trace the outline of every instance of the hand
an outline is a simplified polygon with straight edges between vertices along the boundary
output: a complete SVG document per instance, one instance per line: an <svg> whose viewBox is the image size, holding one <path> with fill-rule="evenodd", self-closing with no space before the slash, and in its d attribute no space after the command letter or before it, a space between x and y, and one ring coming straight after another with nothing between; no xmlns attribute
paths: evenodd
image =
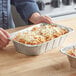
<svg viewBox="0 0 76 76"><path fill-rule="evenodd" d="M36 24L41 23L47 23L49 24L53 23L50 17L46 16L42 16L38 13L33 13L31 17L29 19L32 23Z"/></svg>
<svg viewBox="0 0 76 76"><path fill-rule="evenodd" d="M8 33L8 31L7 33L4 29L0 28L0 48L6 47L6 46L9 42L8 38L10 37Z"/></svg>

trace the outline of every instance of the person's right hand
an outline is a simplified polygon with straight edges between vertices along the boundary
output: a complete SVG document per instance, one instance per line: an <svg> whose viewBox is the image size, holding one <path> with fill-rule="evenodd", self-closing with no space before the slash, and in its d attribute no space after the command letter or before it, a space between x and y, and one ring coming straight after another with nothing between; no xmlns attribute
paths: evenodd
<svg viewBox="0 0 76 76"><path fill-rule="evenodd" d="M11 36L8 34L9 33L4 30L5 29L0 28L0 48L7 47L5 46L9 43L9 39L7 39Z"/></svg>

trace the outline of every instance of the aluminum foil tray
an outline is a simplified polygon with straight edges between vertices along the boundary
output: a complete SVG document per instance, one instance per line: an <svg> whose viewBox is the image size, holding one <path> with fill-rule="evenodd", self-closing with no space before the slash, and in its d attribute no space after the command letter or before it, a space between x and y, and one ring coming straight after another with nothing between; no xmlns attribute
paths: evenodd
<svg viewBox="0 0 76 76"><path fill-rule="evenodd" d="M24 29L16 32L12 33L10 39L13 41L14 45L15 46L17 51L24 54L29 55L38 55L46 52L50 50L50 51L54 48L58 47L63 44L64 41L68 34L71 34L69 33L73 31L73 29L71 29L71 28L60 25L54 24L60 27L63 27L68 30L68 33L65 34L54 39L38 45L30 45L24 44L13 40L11 39L15 37L17 33L22 32L26 31L24 32L29 31L33 28L33 27L38 26L38 27L45 24L42 23L35 25Z"/></svg>

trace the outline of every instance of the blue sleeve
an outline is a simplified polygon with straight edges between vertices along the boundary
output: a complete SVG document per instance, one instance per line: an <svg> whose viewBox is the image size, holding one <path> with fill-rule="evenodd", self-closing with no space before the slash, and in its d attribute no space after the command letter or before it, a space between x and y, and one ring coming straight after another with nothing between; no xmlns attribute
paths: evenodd
<svg viewBox="0 0 76 76"><path fill-rule="evenodd" d="M14 1L14 4L18 12L22 18L25 22L28 22L29 17L30 18L33 13L38 12L39 12L39 9L37 5L35 0L11 0Z"/></svg>

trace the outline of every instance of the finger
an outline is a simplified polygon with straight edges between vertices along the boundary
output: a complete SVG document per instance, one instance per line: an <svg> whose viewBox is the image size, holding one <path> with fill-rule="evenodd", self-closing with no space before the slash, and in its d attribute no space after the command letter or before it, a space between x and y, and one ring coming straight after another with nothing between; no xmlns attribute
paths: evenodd
<svg viewBox="0 0 76 76"><path fill-rule="evenodd" d="M0 44L0 49L2 49L3 48Z"/></svg>
<svg viewBox="0 0 76 76"><path fill-rule="evenodd" d="M45 16L47 18L52 21L51 17Z"/></svg>
<svg viewBox="0 0 76 76"><path fill-rule="evenodd" d="M50 24L51 22L44 18L43 19L41 22L43 23L47 23Z"/></svg>
<svg viewBox="0 0 76 76"><path fill-rule="evenodd" d="M52 22L51 18L47 16L44 16L46 20L50 25Z"/></svg>
<svg viewBox="0 0 76 76"><path fill-rule="evenodd" d="M0 29L9 39L10 36L8 32L1 28Z"/></svg>
<svg viewBox="0 0 76 76"><path fill-rule="evenodd" d="M51 21L48 17L44 16L42 16L42 22L44 22L50 24L51 22Z"/></svg>
<svg viewBox="0 0 76 76"><path fill-rule="evenodd" d="M44 16L50 19L51 21L51 23L55 23L56 22L52 21L52 18L47 16Z"/></svg>
<svg viewBox="0 0 76 76"><path fill-rule="evenodd" d="M2 47L6 47L7 43L4 43L4 42L0 40L0 46Z"/></svg>
<svg viewBox="0 0 76 76"><path fill-rule="evenodd" d="M7 43L8 40L5 34L1 31L0 32L0 39L5 43Z"/></svg>
<svg viewBox="0 0 76 76"><path fill-rule="evenodd" d="M51 21L53 23L52 19L50 18L52 17L44 16Z"/></svg>

